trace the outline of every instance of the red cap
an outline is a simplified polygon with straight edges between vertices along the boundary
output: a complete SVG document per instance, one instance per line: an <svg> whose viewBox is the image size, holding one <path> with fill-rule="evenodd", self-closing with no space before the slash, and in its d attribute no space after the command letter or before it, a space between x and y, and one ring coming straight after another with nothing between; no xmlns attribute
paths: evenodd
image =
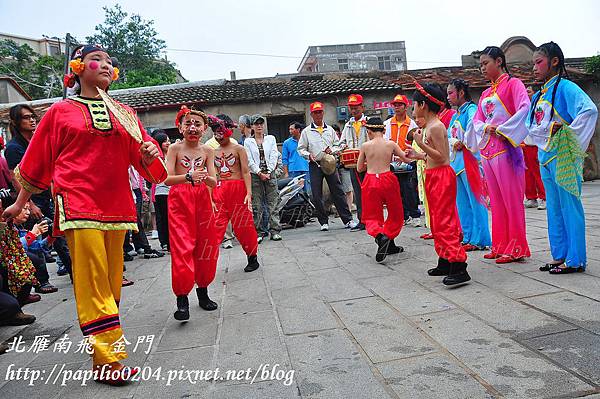
<svg viewBox="0 0 600 399"><path fill-rule="evenodd" d="M402 103L406 105L410 105L410 103L408 99L405 95L397 94L391 102L391 104Z"/></svg>
<svg viewBox="0 0 600 399"><path fill-rule="evenodd" d="M357 94L351 94L348 98L348 106L351 106L362 105L363 101L363 97L361 95Z"/></svg>
<svg viewBox="0 0 600 399"><path fill-rule="evenodd" d="M310 111L311 113L317 111L324 111L324 108L322 103L317 101L310 104Z"/></svg>

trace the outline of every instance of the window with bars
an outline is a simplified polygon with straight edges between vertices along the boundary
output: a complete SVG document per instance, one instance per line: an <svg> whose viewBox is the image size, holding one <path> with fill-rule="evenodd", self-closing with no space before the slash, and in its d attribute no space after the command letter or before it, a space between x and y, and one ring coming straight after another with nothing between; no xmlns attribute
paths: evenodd
<svg viewBox="0 0 600 399"><path fill-rule="evenodd" d="M344 70L348 70L349 68L348 58L340 58L336 61L338 61L338 70L342 71Z"/></svg>

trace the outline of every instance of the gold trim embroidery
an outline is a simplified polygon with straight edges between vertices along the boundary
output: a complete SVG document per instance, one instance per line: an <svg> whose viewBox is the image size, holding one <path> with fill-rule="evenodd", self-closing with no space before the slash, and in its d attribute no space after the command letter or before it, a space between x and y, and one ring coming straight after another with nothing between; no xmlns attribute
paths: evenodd
<svg viewBox="0 0 600 399"><path fill-rule="evenodd" d="M41 193L46 190L44 190L40 189L34 186L24 179L20 172L19 165L17 165L14 170L14 175L16 180L19 182L23 189L33 194L37 194Z"/></svg>

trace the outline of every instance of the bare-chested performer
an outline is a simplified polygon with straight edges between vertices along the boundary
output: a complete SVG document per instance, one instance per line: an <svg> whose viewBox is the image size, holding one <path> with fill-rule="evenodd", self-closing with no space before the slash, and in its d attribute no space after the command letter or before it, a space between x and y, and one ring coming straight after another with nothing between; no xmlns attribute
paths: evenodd
<svg viewBox="0 0 600 399"><path fill-rule="evenodd" d="M235 236L240 243L247 256L248 264L243 270L250 273L260 267L257 258L257 234L254 224L252 212L251 180L246 149L231 138L232 130L226 127L224 121L209 115L209 125L214 133L214 137L219 144L215 151L214 162L218 178L217 186L212 193L217 209L216 224L215 222L217 242L222 242L228 223L231 222Z"/></svg>
<svg viewBox="0 0 600 399"><path fill-rule="evenodd" d="M411 161L394 141L387 140L384 136L385 126L382 120L376 116L368 120L365 126L367 130L369 141L362 144L360 151L357 167L358 172L367 172L361 185L362 197L362 221L365 225L368 234L375 238L378 248L376 256L377 263L383 261L387 255L403 252L403 247L396 246L394 240L400 232L404 222L404 213L398 180L390 170L390 164L393 155L397 156L401 161L409 163ZM384 204L387 208L387 217L384 222Z"/></svg>
<svg viewBox="0 0 600 399"><path fill-rule="evenodd" d="M216 240L214 206L209 188L214 188L217 183L214 165L214 151L208 146L201 144L200 140L207 127L208 117L202 112L183 106L177 115L175 122L184 138L184 140L169 147L166 160L169 176L164 183L172 187L169 194L168 213L172 268L172 287L177 299L177 310L174 315L176 320L189 320L189 308L188 295L195 283L199 286L196 290L200 307L209 311L217 309L217 304L209 298L207 288L215 276L220 240Z"/></svg>
<svg viewBox="0 0 600 399"><path fill-rule="evenodd" d="M423 87L415 81L416 90L413 97L415 118L423 118L425 124L423 128L413 134L414 139L424 153L417 152L412 148L407 149L407 154L410 158L425 160L426 164L425 175L425 188L427 200L430 205L430 218L431 230L434 240L434 246L439 258L437 267L428 270L428 274L432 276L447 276L442 280L445 285L461 284L470 280L470 276L467 272L466 253L461 244L462 232L456 205L456 175L449 162L449 145L445 126L436 115L444 104L446 95L437 85L427 84Z"/></svg>

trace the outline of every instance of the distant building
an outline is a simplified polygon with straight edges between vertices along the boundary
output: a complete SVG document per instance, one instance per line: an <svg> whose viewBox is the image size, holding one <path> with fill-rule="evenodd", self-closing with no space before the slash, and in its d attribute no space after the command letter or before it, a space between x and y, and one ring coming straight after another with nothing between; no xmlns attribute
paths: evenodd
<svg viewBox="0 0 600 399"><path fill-rule="evenodd" d="M394 42L388 42L311 46L307 50L297 70L300 73L307 73L316 72L320 73L335 72L385 71L403 71L407 69L405 41L396 41Z"/></svg>
<svg viewBox="0 0 600 399"><path fill-rule="evenodd" d="M63 55L65 52L65 40L55 37L50 38L46 37L39 39L4 33L0 33L0 40L11 40L20 45L26 44L33 49L34 52L41 56L50 56Z"/></svg>

